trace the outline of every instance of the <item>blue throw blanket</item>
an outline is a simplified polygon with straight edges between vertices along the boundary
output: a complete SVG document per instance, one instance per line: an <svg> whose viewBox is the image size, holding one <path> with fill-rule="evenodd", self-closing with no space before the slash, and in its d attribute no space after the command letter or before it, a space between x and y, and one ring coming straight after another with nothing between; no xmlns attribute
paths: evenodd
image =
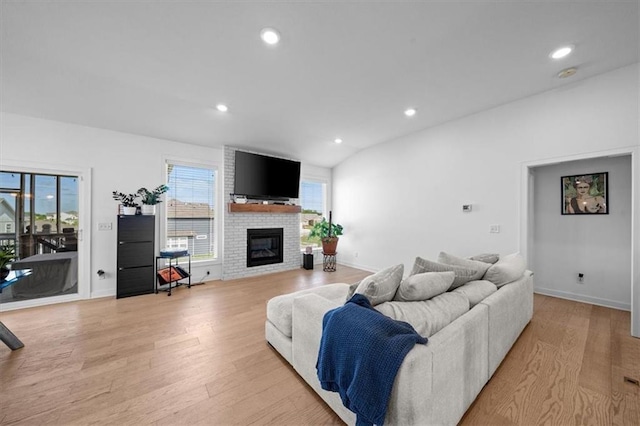
<svg viewBox="0 0 640 426"><path fill-rule="evenodd" d="M323 330L316 368L323 389L339 393L344 406L357 414L357 425L373 424L383 425L389 399L396 375L407 353L418 343L425 344L427 339L419 335L410 324L392 319L375 310L366 297L356 293L345 305L327 312L323 319Z"/></svg>

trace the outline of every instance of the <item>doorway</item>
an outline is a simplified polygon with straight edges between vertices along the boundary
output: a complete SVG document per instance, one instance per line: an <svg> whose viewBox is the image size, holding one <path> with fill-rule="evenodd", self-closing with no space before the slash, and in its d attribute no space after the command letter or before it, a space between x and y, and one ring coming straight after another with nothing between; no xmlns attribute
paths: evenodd
<svg viewBox="0 0 640 426"><path fill-rule="evenodd" d="M84 216L86 198L84 194L83 175L88 172L21 167L4 164L0 172L0 245L5 249L10 248L14 254L10 269L27 273L19 280L1 291L0 300L2 311L86 298L89 284L81 278L86 269L82 264L84 251L82 226L87 220Z"/></svg>
<svg viewBox="0 0 640 426"><path fill-rule="evenodd" d="M640 281L638 275L638 235L639 225L638 211L639 189L637 184L638 158L637 148L626 149L526 163L522 165L521 232L521 251L536 270L536 292L569 299L631 311L631 335L640 337L640 312L636 295L640 294ZM561 176L605 172L609 170L608 214L578 215L565 214L561 180Z"/></svg>

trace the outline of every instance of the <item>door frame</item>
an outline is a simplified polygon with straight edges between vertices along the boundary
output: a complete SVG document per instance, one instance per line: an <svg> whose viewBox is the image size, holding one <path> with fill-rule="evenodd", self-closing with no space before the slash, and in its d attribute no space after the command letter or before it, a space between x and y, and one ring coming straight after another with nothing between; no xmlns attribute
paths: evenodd
<svg viewBox="0 0 640 426"><path fill-rule="evenodd" d="M0 170L7 170L24 173L78 176L78 201L80 212L78 226L78 293L74 294L3 303L0 307L2 311L6 311L78 300L90 298L90 292L91 282L90 278L91 262L90 252L91 236L91 168L84 168L68 165L58 165L28 161L20 161L4 159L0 162Z"/></svg>
<svg viewBox="0 0 640 426"><path fill-rule="evenodd" d="M631 217L631 295L630 305L631 309L631 336L640 337L640 150L638 146L629 147L539 160L529 161L521 163L521 177L520 218L519 247L521 252L528 264L532 264L531 249L532 241L531 236L533 228L533 201L532 203L534 179L530 169L537 167L573 161L599 158L631 155L631 204L632 208Z"/></svg>

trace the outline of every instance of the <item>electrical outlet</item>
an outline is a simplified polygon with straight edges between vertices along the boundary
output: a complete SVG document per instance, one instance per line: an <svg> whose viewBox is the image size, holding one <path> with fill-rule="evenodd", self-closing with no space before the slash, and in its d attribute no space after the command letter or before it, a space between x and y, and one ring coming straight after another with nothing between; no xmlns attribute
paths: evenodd
<svg viewBox="0 0 640 426"><path fill-rule="evenodd" d="M355 258L358 258L359 257L359 253L357 252L355 252L354 255Z"/></svg>
<svg viewBox="0 0 640 426"><path fill-rule="evenodd" d="M490 233L500 233L500 225L496 224L492 225L490 225Z"/></svg>
<svg viewBox="0 0 640 426"><path fill-rule="evenodd" d="M584 274L582 273L578 273L578 278L577 276L578 282L579 284L583 284L584 282Z"/></svg>
<svg viewBox="0 0 640 426"><path fill-rule="evenodd" d="M108 231L112 230L112 223L110 222L108 223L98 223L98 231Z"/></svg>

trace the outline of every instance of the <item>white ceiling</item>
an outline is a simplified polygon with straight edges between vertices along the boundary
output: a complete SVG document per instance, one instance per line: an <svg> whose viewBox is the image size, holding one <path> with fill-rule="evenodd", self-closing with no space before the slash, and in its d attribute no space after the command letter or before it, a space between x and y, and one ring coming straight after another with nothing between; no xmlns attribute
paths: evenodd
<svg viewBox="0 0 640 426"><path fill-rule="evenodd" d="M0 106L3 111L207 146L229 145L299 159L312 164L331 167L359 150L453 119L637 62L639 47L639 1L614 2L540 1L388 2L226 1L119 1L15 2L1 1L1 79ZM281 44L274 48L266 47L258 37L262 27L276 27L282 34ZM550 61L548 53L567 42L576 45L575 53L561 61ZM562 80L555 75L568 66L578 67L577 76ZM418 109L417 115L408 119L402 113L409 105ZM219 101L229 105L226 115L213 108ZM345 140L341 146L331 143L336 136Z"/></svg>

